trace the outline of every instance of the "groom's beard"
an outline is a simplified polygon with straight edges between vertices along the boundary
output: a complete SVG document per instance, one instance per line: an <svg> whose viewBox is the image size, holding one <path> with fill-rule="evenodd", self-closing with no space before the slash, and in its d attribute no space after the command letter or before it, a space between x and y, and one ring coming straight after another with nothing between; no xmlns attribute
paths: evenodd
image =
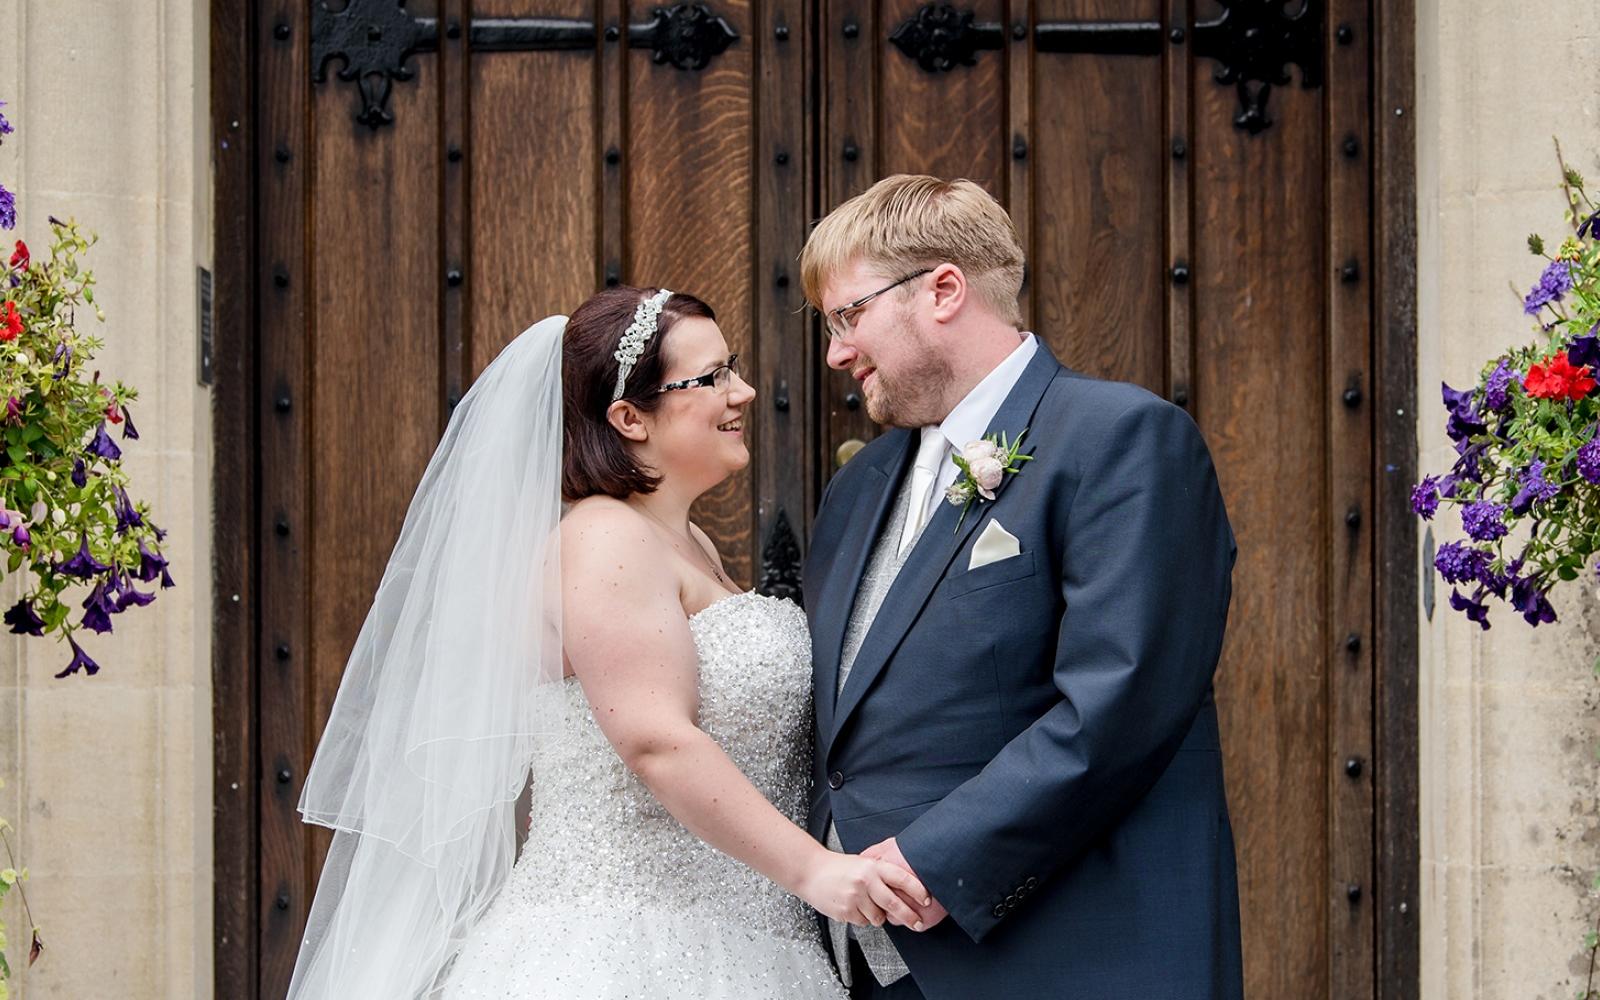
<svg viewBox="0 0 1600 1000"><path fill-rule="evenodd" d="M907 358L893 373L877 366L871 390L865 393L868 417L876 423L887 426L913 428L939 423L948 415L949 407L944 399L947 388L953 381L953 368L909 321L901 324L900 348Z"/></svg>

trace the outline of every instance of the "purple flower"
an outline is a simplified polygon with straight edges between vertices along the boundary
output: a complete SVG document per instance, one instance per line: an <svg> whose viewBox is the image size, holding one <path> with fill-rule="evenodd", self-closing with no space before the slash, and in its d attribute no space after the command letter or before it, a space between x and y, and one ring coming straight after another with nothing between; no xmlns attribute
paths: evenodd
<svg viewBox="0 0 1600 1000"><path fill-rule="evenodd" d="M117 533L124 536L131 528L143 526L143 518L134 507L125 489L117 486L114 491L116 499Z"/></svg>
<svg viewBox="0 0 1600 1000"><path fill-rule="evenodd" d="M167 568L164 565L161 571L161 589L173 589L176 585L174 580Z"/></svg>
<svg viewBox="0 0 1600 1000"><path fill-rule="evenodd" d="M1504 536L1508 532L1508 528L1504 521L1505 505L1490 501L1477 501L1464 506L1461 515L1463 525L1469 537L1477 541L1492 541Z"/></svg>
<svg viewBox="0 0 1600 1000"><path fill-rule="evenodd" d="M15 202L15 195L10 191L0 184L0 228L8 230L14 229L16 223Z"/></svg>
<svg viewBox="0 0 1600 1000"><path fill-rule="evenodd" d="M1476 622L1486 631L1490 626L1487 620L1488 609L1480 600L1464 598L1457 590L1451 589L1450 604L1453 609L1464 612L1469 620Z"/></svg>
<svg viewBox="0 0 1600 1000"><path fill-rule="evenodd" d="M107 433L105 421L102 420L89 446L89 451L109 461L115 461L121 457L121 451Z"/></svg>
<svg viewBox="0 0 1600 1000"><path fill-rule="evenodd" d="M83 459L80 457L75 459L71 479L75 486L81 489L85 487L87 482L87 474L86 465Z"/></svg>
<svg viewBox="0 0 1600 1000"><path fill-rule="evenodd" d="M121 411L124 419L124 426L122 436L125 440L127 439L138 440L140 436L131 418L131 414L126 406L123 406Z"/></svg>
<svg viewBox="0 0 1600 1000"><path fill-rule="evenodd" d="M1530 625L1535 627L1542 622L1555 622L1556 615L1546 596L1545 592L1538 589L1532 579L1519 579L1513 582L1511 603L1523 616Z"/></svg>
<svg viewBox="0 0 1600 1000"><path fill-rule="evenodd" d="M148 594L137 591L131 584L117 596L116 609L119 613L131 606L146 606L154 601L156 595L152 593Z"/></svg>
<svg viewBox="0 0 1600 1000"><path fill-rule="evenodd" d="M1502 359L1486 381L1483 401L1485 409L1491 412L1498 412L1505 408L1509 400L1509 388L1515 378L1514 374L1508 362Z"/></svg>
<svg viewBox="0 0 1600 1000"><path fill-rule="evenodd" d="M14 543L23 547L27 547L31 541L31 535L27 528L24 524L18 523L13 531L12 535Z"/></svg>
<svg viewBox="0 0 1600 1000"><path fill-rule="evenodd" d="M69 634L68 640L74 654L73 658L67 667L55 676L61 678L76 673L81 669L87 674L93 676L100 669L98 664L89 657Z"/></svg>
<svg viewBox="0 0 1600 1000"><path fill-rule="evenodd" d="M1441 383L1443 402L1450 414L1446 429L1450 438L1458 443L1473 435L1484 433L1487 429L1485 424L1478 416L1473 406L1471 391L1455 391L1445 383Z"/></svg>
<svg viewBox="0 0 1600 1000"><path fill-rule="evenodd" d="M24 598L4 614L3 620L13 634L42 636L45 623L37 614L30 600Z"/></svg>
<svg viewBox="0 0 1600 1000"><path fill-rule="evenodd" d="M1568 346L1567 351L1569 362L1574 366L1590 366L1592 372L1600 371L1600 337L1591 332L1573 339Z"/></svg>
<svg viewBox="0 0 1600 1000"><path fill-rule="evenodd" d="M1576 234L1579 239L1590 237L1600 239L1600 211L1596 211L1586 218L1577 228Z"/></svg>
<svg viewBox="0 0 1600 1000"><path fill-rule="evenodd" d="M1513 500L1511 506L1512 513L1519 516L1528 512L1535 502L1543 502L1554 498L1559 492L1559 485L1544 479L1545 463L1541 460L1535 459L1519 475L1520 489Z"/></svg>
<svg viewBox="0 0 1600 1000"><path fill-rule="evenodd" d="M1576 462L1579 475L1589 483L1600 483L1600 425L1596 426L1594 437L1578 449Z"/></svg>
<svg viewBox="0 0 1600 1000"><path fill-rule="evenodd" d="M1573 287L1573 277L1571 263L1565 260L1557 260L1551 262L1543 271L1538 282L1530 291L1525 299L1524 308L1527 315L1536 315L1541 308L1552 302L1558 301Z"/></svg>
<svg viewBox="0 0 1600 1000"><path fill-rule="evenodd" d="M118 610L115 603L108 598L105 592L106 586L102 581L90 594L84 605L86 610L81 622L82 626L97 633L110 633L113 627L109 615Z"/></svg>
<svg viewBox="0 0 1600 1000"><path fill-rule="evenodd" d="M1436 512L1440 501L1438 492L1439 477L1429 476L1413 487L1410 496L1411 507L1414 513L1426 520L1430 520Z"/></svg>
<svg viewBox="0 0 1600 1000"><path fill-rule="evenodd" d="M141 560L139 569L134 575L139 581L148 582L162 575L164 579L171 579L166 574L167 561L157 552L152 552L146 547L145 542L141 539L138 544ZM171 586L164 581L163 586Z"/></svg>
<svg viewBox="0 0 1600 1000"><path fill-rule="evenodd" d="M1444 544L1435 552L1434 567L1445 581L1452 584L1458 584L1477 581L1483 573L1487 572L1491 560L1490 553L1473 547L1464 542L1457 541Z"/></svg>
<svg viewBox="0 0 1600 1000"><path fill-rule="evenodd" d="M6 117L3 112L0 112L0 136L12 134L14 130L13 127ZM8 103L0 100L0 108L3 108Z"/></svg>
<svg viewBox="0 0 1600 1000"><path fill-rule="evenodd" d="M79 551L71 559L57 567L57 571L84 579L88 579L100 573L106 572L110 567L95 560L90 553L87 544L87 536L85 533L81 538Z"/></svg>

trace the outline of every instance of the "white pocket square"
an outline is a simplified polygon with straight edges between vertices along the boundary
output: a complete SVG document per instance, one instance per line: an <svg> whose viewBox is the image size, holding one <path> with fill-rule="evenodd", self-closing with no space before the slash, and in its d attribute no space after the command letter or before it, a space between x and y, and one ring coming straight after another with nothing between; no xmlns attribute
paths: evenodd
<svg viewBox="0 0 1600 1000"><path fill-rule="evenodd" d="M1020 544L1018 539L1003 528L998 519L990 521L980 535L971 552L968 569L970 571L986 565L1017 556L1021 554Z"/></svg>

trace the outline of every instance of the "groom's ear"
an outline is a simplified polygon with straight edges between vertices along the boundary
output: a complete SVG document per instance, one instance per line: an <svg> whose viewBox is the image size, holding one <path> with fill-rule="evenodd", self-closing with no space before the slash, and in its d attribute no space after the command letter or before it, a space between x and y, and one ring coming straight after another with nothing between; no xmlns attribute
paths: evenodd
<svg viewBox="0 0 1600 1000"><path fill-rule="evenodd" d="M616 401L609 406L606 413L608 423L626 440L642 443L648 439L648 430L640 412L632 403L625 401Z"/></svg>
<svg viewBox="0 0 1600 1000"><path fill-rule="evenodd" d="M933 293L934 308L933 317L936 321L945 322L959 314L969 291L966 278L959 266L951 263L944 263L935 268L931 275L931 285Z"/></svg>

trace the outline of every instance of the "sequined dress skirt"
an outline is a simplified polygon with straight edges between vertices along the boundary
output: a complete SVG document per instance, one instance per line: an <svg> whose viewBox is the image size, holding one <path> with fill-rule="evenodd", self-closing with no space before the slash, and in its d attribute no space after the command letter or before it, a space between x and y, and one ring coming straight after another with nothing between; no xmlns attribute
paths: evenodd
<svg viewBox="0 0 1600 1000"><path fill-rule="evenodd" d="M577 684L569 682L564 696L571 700L567 738L536 765L530 836L507 884L464 945L442 992L450 1000L513 998L520 1000L763 1000L842 1000L846 996L824 951L814 911L757 873L699 840L680 825L624 766L594 723ZM700 658L701 726L782 813L803 823L811 750L810 647L804 614L794 603L744 593L720 601L689 619Z"/></svg>

